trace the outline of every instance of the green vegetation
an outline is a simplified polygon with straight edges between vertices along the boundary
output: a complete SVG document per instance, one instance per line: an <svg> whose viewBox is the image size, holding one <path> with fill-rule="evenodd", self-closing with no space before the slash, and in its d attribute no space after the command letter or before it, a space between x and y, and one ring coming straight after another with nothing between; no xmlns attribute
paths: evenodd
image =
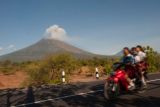
<svg viewBox="0 0 160 107"><path fill-rule="evenodd" d="M111 58L101 58L93 57L95 58L91 59L86 60L86 59L84 60L80 60L80 65L83 66L89 66L95 68L95 67L99 67L100 66L104 68L104 71L102 71L106 74L108 74L112 69L111 68L113 63L118 61L120 59L115 57Z"/></svg>
<svg viewBox="0 0 160 107"><path fill-rule="evenodd" d="M38 84L51 83L59 83L61 80L61 74L62 70L65 70L66 74L70 74L78 67L77 60L70 55L68 54L59 54L61 55L56 55L48 57L45 59L37 63L31 64L28 65L28 72L30 76L30 82L34 84Z"/></svg>
<svg viewBox="0 0 160 107"><path fill-rule="evenodd" d="M61 82L61 72L64 70L66 73L66 79L74 73L77 73L78 70L79 72L81 68L86 66L87 67L89 68L89 72L92 76L95 72L95 67L99 67L103 68L103 74L108 74L112 70L111 67L113 63L119 61L119 58L116 57L100 58L95 57L91 59L78 59L69 54L61 54L57 55L49 56L41 60L37 61L32 61L17 63L14 62L14 63L8 60L3 62L0 62L0 72L7 74L13 73L17 71L20 71L27 72L29 76L28 80L25 83L25 85L29 85L34 84L34 85L45 84L56 84ZM151 72L155 72L160 71L160 54L159 54L150 47L148 46L144 47L145 52L146 50L147 56L147 61L149 65L149 67L148 71Z"/></svg>
<svg viewBox="0 0 160 107"><path fill-rule="evenodd" d="M0 62L0 72L3 72L1 73L8 75L6 74L11 74L15 72L20 70L21 69L20 64L14 62L14 63L8 60L7 60L3 62Z"/></svg>
<svg viewBox="0 0 160 107"><path fill-rule="evenodd" d="M154 51L154 49L149 46L145 46L147 47L144 47L144 49L147 55L147 61L149 65L148 72L155 72L160 71L160 54L158 52Z"/></svg>
<svg viewBox="0 0 160 107"><path fill-rule="evenodd" d="M110 68L112 64L115 59L111 59L113 60L107 58L103 59L96 58L90 59L77 59L72 56L69 54L58 54L60 55L55 55L47 57L41 61L37 62L31 63L27 66L28 72L28 73L30 76L29 83L32 84L37 84L56 83L60 83L61 81L61 73L64 69L65 70L66 76L67 79L68 77L69 76L76 71L81 69L80 68L84 66L88 66L90 68L90 72L93 73L95 68L96 67L100 66L105 67L104 73L105 72L107 72L111 70L111 68Z"/></svg>

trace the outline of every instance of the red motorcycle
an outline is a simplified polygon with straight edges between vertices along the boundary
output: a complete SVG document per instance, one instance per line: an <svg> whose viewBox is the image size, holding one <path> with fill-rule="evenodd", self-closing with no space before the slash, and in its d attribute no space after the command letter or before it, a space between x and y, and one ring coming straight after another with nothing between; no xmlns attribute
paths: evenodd
<svg viewBox="0 0 160 107"><path fill-rule="evenodd" d="M132 80L135 85L135 87L134 91L136 90L140 90L142 86L142 83L141 78L139 72L137 72L137 68L135 66L129 65L125 65L124 67L124 65L120 63L117 63L113 64L113 71L115 72L111 72L111 73L106 82L104 86L104 97L107 99L114 99L118 97L118 96L124 92L126 92L131 91L128 88L129 84L126 78L126 73L131 80Z"/></svg>

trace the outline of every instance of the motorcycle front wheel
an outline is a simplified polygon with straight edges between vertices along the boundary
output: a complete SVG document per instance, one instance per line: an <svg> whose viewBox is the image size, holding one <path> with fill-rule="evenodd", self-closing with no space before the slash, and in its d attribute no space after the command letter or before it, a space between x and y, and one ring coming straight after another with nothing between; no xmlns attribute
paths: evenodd
<svg viewBox="0 0 160 107"><path fill-rule="evenodd" d="M109 100L110 99L115 99L119 96L120 92L120 88L118 83L110 82L111 81L107 82L104 84L104 97Z"/></svg>

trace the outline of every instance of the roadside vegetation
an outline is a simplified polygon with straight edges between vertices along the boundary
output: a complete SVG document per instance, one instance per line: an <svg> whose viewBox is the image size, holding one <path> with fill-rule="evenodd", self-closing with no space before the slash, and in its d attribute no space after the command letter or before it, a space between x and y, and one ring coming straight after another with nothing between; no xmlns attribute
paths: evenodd
<svg viewBox="0 0 160 107"><path fill-rule="evenodd" d="M69 54L60 54L58 55L49 56L40 61L33 62L27 65L27 71L30 76L29 83L30 84L44 84L48 83L50 84L61 83L61 77L62 79L61 72L64 70L66 74L66 78L68 81L68 76L71 76L76 73L78 75L80 75L81 72L83 72L82 67L86 67L89 68L89 71L84 73L86 73L86 76L93 76L95 72L95 67L99 67L103 68L101 74L103 73L104 74L109 73L111 70L111 66L116 59L117 58L108 59L110 58L103 58L105 59L100 58L96 58L96 57L92 59L78 59Z"/></svg>
<svg viewBox="0 0 160 107"><path fill-rule="evenodd" d="M153 49L153 48L149 46L145 46L147 47L144 47L144 49L147 55L147 61L149 65L148 72L159 72L160 70L160 54Z"/></svg>
<svg viewBox="0 0 160 107"><path fill-rule="evenodd" d="M82 67L88 67L89 71L87 73L86 71L86 76L91 76L95 75L95 67L96 67L100 68L101 74L99 75L102 75L110 73L112 69L111 68L112 64L120 60L120 57L113 57L99 58L95 57L91 59L78 59L69 54L60 54L58 55L48 56L43 59L39 61L18 62L17 63L9 61L9 60L1 62L0 63L0 73L7 74L12 74L18 71L25 72L29 75L29 78L24 82L23 86L30 85L50 84L54 84L61 83L61 72L64 70L66 74L66 78L68 81L68 76L71 76L76 73L76 74L80 75L81 72L83 72ZM153 48L146 46L144 48L147 54L147 62L149 63L149 67L148 72L156 72L160 71L160 54L153 50Z"/></svg>

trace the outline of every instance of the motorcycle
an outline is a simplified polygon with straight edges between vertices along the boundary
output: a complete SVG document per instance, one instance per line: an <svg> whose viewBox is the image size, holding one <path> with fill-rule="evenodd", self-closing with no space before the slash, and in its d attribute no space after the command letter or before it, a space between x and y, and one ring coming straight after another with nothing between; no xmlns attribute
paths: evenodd
<svg viewBox="0 0 160 107"><path fill-rule="evenodd" d="M114 66L112 67L114 72L111 72L111 73L106 82L104 86L104 97L107 99L115 99L120 95L125 92L125 93L128 92L133 91L137 91L141 90L143 85L141 79L139 75L139 71L138 73L136 67L134 67L131 65L125 65L125 69L124 70L124 65L120 63L116 63L112 65ZM128 85L129 87L129 84L126 78L126 72L128 76L131 79L135 85L135 89L133 90L129 90Z"/></svg>

